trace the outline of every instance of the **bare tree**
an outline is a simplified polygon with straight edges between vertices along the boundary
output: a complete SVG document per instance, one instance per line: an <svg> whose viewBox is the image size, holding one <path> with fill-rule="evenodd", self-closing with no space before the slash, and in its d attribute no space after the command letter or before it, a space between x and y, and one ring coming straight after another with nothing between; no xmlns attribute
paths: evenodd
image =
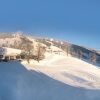
<svg viewBox="0 0 100 100"><path fill-rule="evenodd" d="M66 48L67 52L67 56L68 56L70 52L70 48L67 44Z"/></svg>
<svg viewBox="0 0 100 100"><path fill-rule="evenodd" d="M78 56L81 60L83 54L81 50L79 48L78 52Z"/></svg>
<svg viewBox="0 0 100 100"><path fill-rule="evenodd" d="M96 54L95 53L91 53L90 56L90 61L94 63L95 63L96 59Z"/></svg>
<svg viewBox="0 0 100 100"><path fill-rule="evenodd" d="M38 62L42 59L44 58L45 48L46 47L41 46L40 42L37 47L37 60Z"/></svg>
<svg viewBox="0 0 100 100"><path fill-rule="evenodd" d="M26 58L28 63L30 63L31 56L33 55L33 47L34 49L33 45L28 43L26 46L26 50L25 48L26 54Z"/></svg>
<svg viewBox="0 0 100 100"><path fill-rule="evenodd" d="M24 53L28 63L30 63L30 59L33 54L33 48L34 50L33 42L26 38L27 37L22 37L22 39L21 37L22 41L20 45L20 48L26 53Z"/></svg>

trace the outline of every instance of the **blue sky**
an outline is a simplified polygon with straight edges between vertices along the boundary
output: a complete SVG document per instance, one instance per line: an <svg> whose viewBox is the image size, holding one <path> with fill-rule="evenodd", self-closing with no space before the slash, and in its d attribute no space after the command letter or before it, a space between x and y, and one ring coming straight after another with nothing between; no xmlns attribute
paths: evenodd
<svg viewBox="0 0 100 100"><path fill-rule="evenodd" d="M63 40L63 39L73 43L89 47L93 48L100 49L100 44L99 46L100 40L100 0L0 0L0 31L3 32L7 32L20 31L27 32L31 34L36 35L52 37Z"/></svg>

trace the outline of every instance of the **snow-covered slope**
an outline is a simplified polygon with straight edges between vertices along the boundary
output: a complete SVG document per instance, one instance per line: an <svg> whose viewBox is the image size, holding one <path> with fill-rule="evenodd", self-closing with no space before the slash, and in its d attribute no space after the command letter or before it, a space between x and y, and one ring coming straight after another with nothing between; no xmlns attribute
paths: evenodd
<svg viewBox="0 0 100 100"><path fill-rule="evenodd" d="M45 59L41 60L39 63L35 60L31 60L29 65L26 61L21 62L21 63L14 61L4 62L0 62L0 100L100 100L100 69L93 65L79 59L71 56L70 53L67 57L67 53L68 48L65 48L65 46L64 42L59 44L59 41L54 41L52 38L50 41L48 40L41 39L37 41L34 38L30 37L26 37L33 42L34 48L34 53L37 48L38 43L41 43L42 46L46 47ZM18 45L19 47L19 42L21 42L20 36L18 33L17 36L13 34L12 38L3 38L5 39L0 38L0 41L1 45L7 44L7 45L12 47L12 45L17 44L14 46ZM85 54L88 55L90 51L78 46L73 45L72 48L75 50L73 51L76 55L77 51L78 50L82 50L84 55L83 56L87 57L86 60L90 56L85 56ZM20 50L8 48L7 47L8 53L9 54L15 53L19 53L22 51ZM97 53L98 57L100 56Z"/></svg>
<svg viewBox="0 0 100 100"><path fill-rule="evenodd" d="M39 71L49 76L54 79L58 80L66 84L77 87L81 87L91 89L100 89L100 69L97 68L97 67L87 63L83 61L73 57L69 56L69 57L61 55L55 55L55 54L53 55L47 54L48 56L43 60L39 62L41 63L38 63L33 61L32 60L30 65L27 65L24 61L23 64L28 67L25 67L29 69L29 68L34 70ZM32 67L29 67L30 66Z"/></svg>
<svg viewBox="0 0 100 100"><path fill-rule="evenodd" d="M0 35L0 46L3 47L7 47L19 49L23 49L21 48L21 44L25 43L27 41L28 43L29 39L32 43L33 41L34 50L34 54L36 54L37 49L37 45L40 44L45 47L46 47L46 50L49 51L48 49L51 45L51 52L54 51L54 52L59 54L59 53L63 55L64 53L61 52L61 50L64 52L69 53L73 56L77 58L80 58L88 62L90 62L92 56L95 54L95 62L94 64L98 66L100 66L100 53L98 52L94 49L89 49L86 47L81 46L72 44L68 42L64 41L57 40L50 38L52 39L46 38L40 38L26 35L21 32L17 32L13 33L4 33ZM58 49L58 52L54 50L57 49ZM92 60L91 63L92 65Z"/></svg>
<svg viewBox="0 0 100 100"><path fill-rule="evenodd" d="M7 33L9 34L6 33L4 34L2 34L2 37L0 39L0 46L5 46L9 47L15 45L17 46L21 41L20 36L22 35L18 33L13 34ZM4 35L6 34L7 36Z"/></svg>
<svg viewBox="0 0 100 100"><path fill-rule="evenodd" d="M76 74L72 74L71 71L75 73L75 70L70 70L74 68L72 67L67 69L64 68L66 67L59 68L59 66L55 67L55 68L51 66L52 67L44 66L46 67L38 66L31 66L27 65L24 66L17 62L13 62L3 63L4 62L0 63L0 100L100 100L100 89L86 89L78 87L74 87L70 85L68 85L68 82L71 82L70 79L72 80L72 78L77 80L75 84L80 81L82 85L83 83L84 85L84 81L74 76L72 76ZM95 68L92 69L92 65L91 68L94 72L98 70ZM67 77L69 80L67 79L67 80L63 82ZM69 73L68 75L68 71L69 69ZM79 78L80 76L81 74L79 74ZM88 78L89 77L85 76L86 77ZM83 75L84 77L84 74L81 75ZM86 75L88 75L87 73ZM97 77L96 75L95 77ZM76 72L77 74L77 71Z"/></svg>

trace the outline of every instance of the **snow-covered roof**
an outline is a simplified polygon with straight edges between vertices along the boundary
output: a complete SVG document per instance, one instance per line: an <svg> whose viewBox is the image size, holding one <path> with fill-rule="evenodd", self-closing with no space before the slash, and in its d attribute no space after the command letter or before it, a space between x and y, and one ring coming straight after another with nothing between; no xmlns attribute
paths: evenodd
<svg viewBox="0 0 100 100"><path fill-rule="evenodd" d="M0 47L0 55L17 55L21 53L21 50L20 49L16 49L5 47Z"/></svg>

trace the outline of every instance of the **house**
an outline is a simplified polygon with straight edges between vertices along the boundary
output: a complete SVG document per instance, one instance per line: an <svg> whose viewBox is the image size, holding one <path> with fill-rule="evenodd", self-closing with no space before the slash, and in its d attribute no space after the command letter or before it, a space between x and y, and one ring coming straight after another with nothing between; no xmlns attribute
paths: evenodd
<svg viewBox="0 0 100 100"><path fill-rule="evenodd" d="M22 51L23 50L16 49L5 47L0 47L0 59L10 59L8 60L12 59L16 59L18 55L20 55Z"/></svg>

